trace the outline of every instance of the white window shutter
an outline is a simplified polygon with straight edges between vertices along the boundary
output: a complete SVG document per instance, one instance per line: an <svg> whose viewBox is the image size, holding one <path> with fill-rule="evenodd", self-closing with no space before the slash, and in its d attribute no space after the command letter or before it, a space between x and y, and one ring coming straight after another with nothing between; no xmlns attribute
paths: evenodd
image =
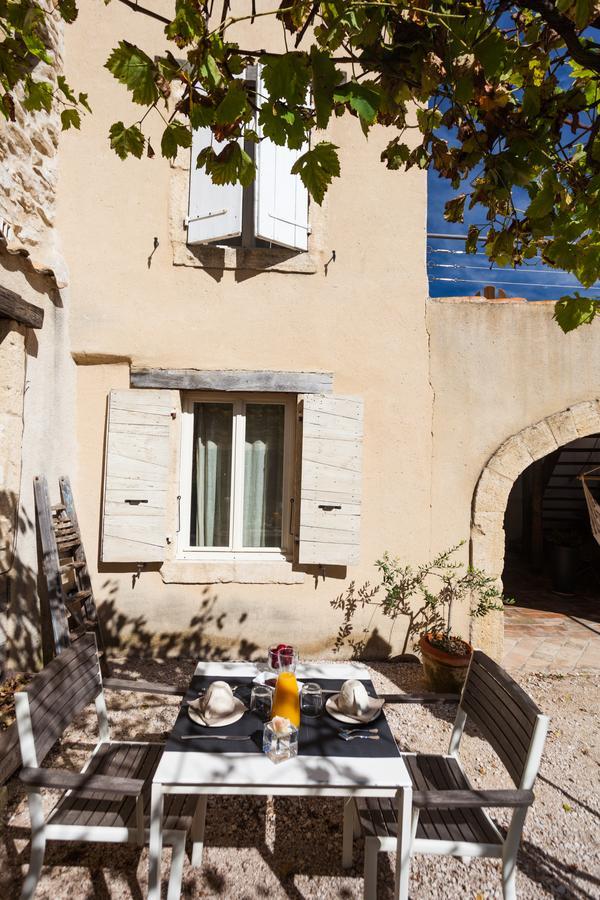
<svg viewBox="0 0 600 900"><path fill-rule="evenodd" d="M297 559L299 564L352 565L359 562L363 425L363 402L361 398L318 394L306 394L299 397L302 422L301 455L301 472L298 547Z"/></svg>
<svg viewBox="0 0 600 900"><path fill-rule="evenodd" d="M255 190L255 230L257 238L286 247L303 251L308 250L308 193L299 176L291 173L291 169L298 158L309 149L307 143L298 150L292 150L287 147L277 145L267 138L263 138L256 146L257 172ZM260 74L260 67L258 67L257 86L257 93L260 98L264 96Z"/></svg>
<svg viewBox="0 0 600 900"><path fill-rule="evenodd" d="M224 148L227 142L218 142L208 126L194 130L192 138L187 229L187 244L194 244L217 241L239 236L242 230L242 204L243 188L241 184L215 185L205 170L196 168L197 155L207 146L211 146L217 154Z"/></svg>
<svg viewBox="0 0 600 900"><path fill-rule="evenodd" d="M154 562L164 560L166 541L166 515L171 432L177 391L132 389L121 391L111 391L109 396L106 441L101 558L102 562Z"/></svg>

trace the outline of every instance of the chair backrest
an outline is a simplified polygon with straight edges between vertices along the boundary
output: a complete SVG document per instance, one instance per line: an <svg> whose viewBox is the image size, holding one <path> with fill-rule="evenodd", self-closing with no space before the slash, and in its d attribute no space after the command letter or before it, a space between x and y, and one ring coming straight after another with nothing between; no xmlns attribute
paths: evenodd
<svg viewBox="0 0 600 900"><path fill-rule="evenodd" d="M523 689L496 663L481 651L475 650L473 655L461 697L460 706L466 715L479 729L505 765L516 786L531 789L537 773L546 734L548 719Z"/></svg>
<svg viewBox="0 0 600 900"><path fill-rule="evenodd" d="M39 766L57 740L79 712L102 693L103 689L95 638L93 634L85 634L48 664L28 685L25 690L15 693L15 704L23 764L27 766Z"/></svg>

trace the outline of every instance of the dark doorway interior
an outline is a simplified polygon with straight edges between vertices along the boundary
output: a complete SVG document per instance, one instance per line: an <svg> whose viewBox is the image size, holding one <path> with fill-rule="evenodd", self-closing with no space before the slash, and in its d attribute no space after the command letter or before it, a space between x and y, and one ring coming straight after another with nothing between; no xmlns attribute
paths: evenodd
<svg viewBox="0 0 600 900"><path fill-rule="evenodd" d="M506 552L503 579L506 596L515 598L518 606L577 616L596 622L600 621L600 547L593 537L581 482L578 476L600 465L600 433L571 442L529 466L516 481L510 494L505 515ZM600 480L587 482L596 498L600 502Z"/></svg>

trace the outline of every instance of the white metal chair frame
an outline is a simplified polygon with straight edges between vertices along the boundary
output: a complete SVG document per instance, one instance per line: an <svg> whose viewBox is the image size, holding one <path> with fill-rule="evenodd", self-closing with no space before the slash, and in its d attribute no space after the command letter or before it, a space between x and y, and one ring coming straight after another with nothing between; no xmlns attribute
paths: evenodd
<svg viewBox="0 0 600 900"><path fill-rule="evenodd" d="M508 675L481 651L475 651L463 689L450 740L448 755L440 759L456 761L467 785L465 790L413 790L410 850L402 860L398 853L397 868L402 866L406 880L411 856L418 853L470 857L494 857L502 859L502 884L504 900L516 900L516 865L518 849L527 812L534 800L533 789L540 765L548 727L549 718L541 713L532 701ZM464 708L471 670L474 665L483 664L514 687L529 704L533 721L529 746L519 780L510 772L517 790L475 790L471 788L459 756L459 748L467 719L473 712ZM397 852L401 844L403 831L408 825L407 815L394 814L396 835L378 836L367 833L361 820L361 812L367 812L365 801L349 800L344 810L343 845L343 867L352 866L353 839L365 833L364 870L364 900L375 900L377 893L377 852ZM493 843L436 840L417 837L420 810L480 809L499 842ZM514 808L505 838L487 812L487 808ZM493 735L482 731L495 750ZM418 754L402 754L408 758ZM475 722L481 729L481 722Z"/></svg>
<svg viewBox="0 0 600 900"><path fill-rule="evenodd" d="M142 791L146 782L142 779L129 778L98 774L86 774L96 755L108 746L163 746L157 743L111 741L105 699L98 658L96 653L97 676L99 689L94 699L97 715L99 736L97 744L81 772L40 767L32 721L29 695L36 679L26 689L15 693L15 706L23 768L19 776L27 792L32 835L30 864L22 889L21 900L31 900L40 877L47 840L125 843L136 843L142 847L149 839L149 828L145 827ZM69 825L47 822L65 794L61 796L45 818L41 792L43 788L73 793L78 797L105 795L106 800L128 797L136 797L136 827L73 824ZM164 842L172 847L172 855L167 900L176 900L180 897L186 837L186 830L164 829ZM197 803L192 821L191 834L193 844L192 865L199 866L201 862L207 798L200 798L202 802ZM79 642L64 652L51 665L65 661L76 649ZM79 639L83 643L96 641L92 634Z"/></svg>

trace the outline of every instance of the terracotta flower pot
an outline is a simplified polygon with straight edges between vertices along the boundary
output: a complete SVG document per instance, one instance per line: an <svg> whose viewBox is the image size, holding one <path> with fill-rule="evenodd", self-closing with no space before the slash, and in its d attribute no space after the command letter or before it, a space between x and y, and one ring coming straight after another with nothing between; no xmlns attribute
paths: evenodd
<svg viewBox="0 0 600 900"><path fill-rule="evenodd" d="M463 642L469 651L463 655L454 654L446 651L430 643L430 638L436 636L432 633L426 633L421 636L419 643L425 675L428 683L432 691L443 693L460 693L467 673L473 650L471 645L467 642Z"/></svg>

